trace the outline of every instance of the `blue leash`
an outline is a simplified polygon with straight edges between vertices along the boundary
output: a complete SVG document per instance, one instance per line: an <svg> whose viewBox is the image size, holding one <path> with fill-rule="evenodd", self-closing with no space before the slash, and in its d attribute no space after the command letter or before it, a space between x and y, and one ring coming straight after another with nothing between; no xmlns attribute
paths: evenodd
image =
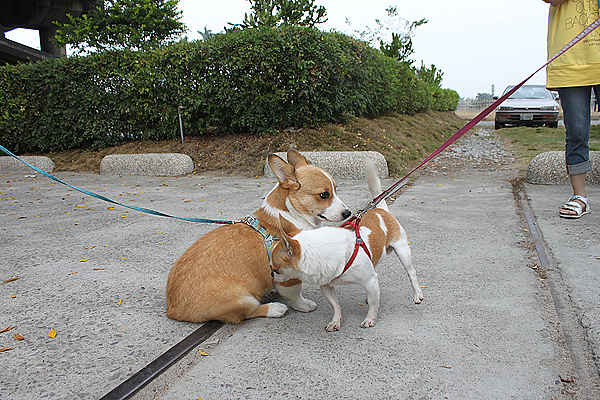
<svg viewBox="0 0 600 400"><path fill-rule="evenodd" d="M20 161L32 169L57 182L65 185L75 190L85 194L110 203L138 211L154 215L177 219L185 221L202 223L223 224L232 224L236 221L217 220L198 218L190 218L173 216L161 212L139 207L130 206L117 202L106 197L71 185L42 170L24 161L4 147L0 144L0 150Z"/></svg>

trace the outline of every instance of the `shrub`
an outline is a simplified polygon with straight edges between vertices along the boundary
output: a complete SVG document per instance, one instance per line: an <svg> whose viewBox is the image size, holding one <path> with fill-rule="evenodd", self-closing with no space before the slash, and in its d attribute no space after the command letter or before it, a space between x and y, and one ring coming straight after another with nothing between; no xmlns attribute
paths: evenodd
<svg viewBox="0 0 600 400"><path fill-rule="evenodd" d="M317 126L325 122L342 122L350 116L375 117L392 111L411 114L429 109L452 109L457 93L422 81L409 66L386 56L362 42L340 33L290 26L275 28L235 29L203 41L175 44L163 49L145 52L111 51L80 57L62 58L15 66L0 67L0 143L16 152L54 151L75 148L101 149L127 140L176 138L178 134L177 106L184 106L184 129L187 135L214 132L276 133L280 129L291 126Z"/></svg>

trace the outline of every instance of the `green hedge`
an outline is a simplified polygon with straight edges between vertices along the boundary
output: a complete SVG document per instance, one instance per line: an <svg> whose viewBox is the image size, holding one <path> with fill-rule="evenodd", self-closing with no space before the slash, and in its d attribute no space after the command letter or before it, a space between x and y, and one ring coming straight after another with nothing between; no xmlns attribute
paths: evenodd
<svg viewBox="0 0 600 400"><path fill-rule="evenodd" d="M245 132L260 134L292 126L316 126L325 122L342 122L350 116L376 117L392 111L411 114L429 109L442 110L456 109L458 93L422 82L410 67L385 56L365 43L339 33L327 33L308 28L281 27L274 29L256 29L234 30L205 41L181 43L151 52L111 51L83 57L63 58L16 66L0 67L0 144L16 152L55 151L76 148L99 149L128 140L177 138L178 134L177 106L183 106L185 135L207 132Z"/></svg>

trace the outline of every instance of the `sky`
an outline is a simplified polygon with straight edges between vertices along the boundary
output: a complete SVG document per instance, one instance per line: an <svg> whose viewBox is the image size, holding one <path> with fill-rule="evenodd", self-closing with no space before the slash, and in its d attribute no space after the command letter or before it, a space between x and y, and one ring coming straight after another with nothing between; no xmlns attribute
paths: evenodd
<svg viewBox="0 0 600 400"><path fill-rule="evenodd" d="M415 51L412 57L416 66L433 64L443 72L442 87L456 90L461 97L475 98L478 93L492 93L492 84L496 95L500 95L506 86L519 83L544 64L547 58L546 43L548 12L549 5L542 0L507 0L499 1L477 0L367 0L316 0L315 4L324 6L327 11L328 22L318 26L323 30L335 30L351 34L355 30L363 30L368 26L372 28L376 26L375 19L387 20L385 8L396 5L399 16L409 21L428 19L427 24L418 26L413 37L413 47ZM187 37L192 40L202 38L197 31L203 31L205 26L213 32L221 32L228 23L240 23L250 11L250 3L246 0L179 0L179 8L183 13L182 20L188 28ZM6 34L7 38L39 49L39 39L36 31L17 29ZM543 69L528 82L534 84L545 84L545 72ZM350 20L351 27L345 21Z"/></svg>

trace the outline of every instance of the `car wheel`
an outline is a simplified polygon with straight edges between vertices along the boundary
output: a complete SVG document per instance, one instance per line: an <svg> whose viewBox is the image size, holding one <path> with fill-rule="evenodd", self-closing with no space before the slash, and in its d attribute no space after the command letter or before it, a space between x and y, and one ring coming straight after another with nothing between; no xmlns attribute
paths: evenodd
<svg viewBox="0 0 600 400"><path fill-rule="evenodd" d="M558 122L554 122L549 124L548 123L548 127L553 128L557 128L558 126Z"/></svg>
<svg viewBox="0 0 600 400"><path fill-rule="evenodd" d="M503 124L499 122L495 121L495 128L496 130L500 129L504 127L504 124Z"/></svg>

